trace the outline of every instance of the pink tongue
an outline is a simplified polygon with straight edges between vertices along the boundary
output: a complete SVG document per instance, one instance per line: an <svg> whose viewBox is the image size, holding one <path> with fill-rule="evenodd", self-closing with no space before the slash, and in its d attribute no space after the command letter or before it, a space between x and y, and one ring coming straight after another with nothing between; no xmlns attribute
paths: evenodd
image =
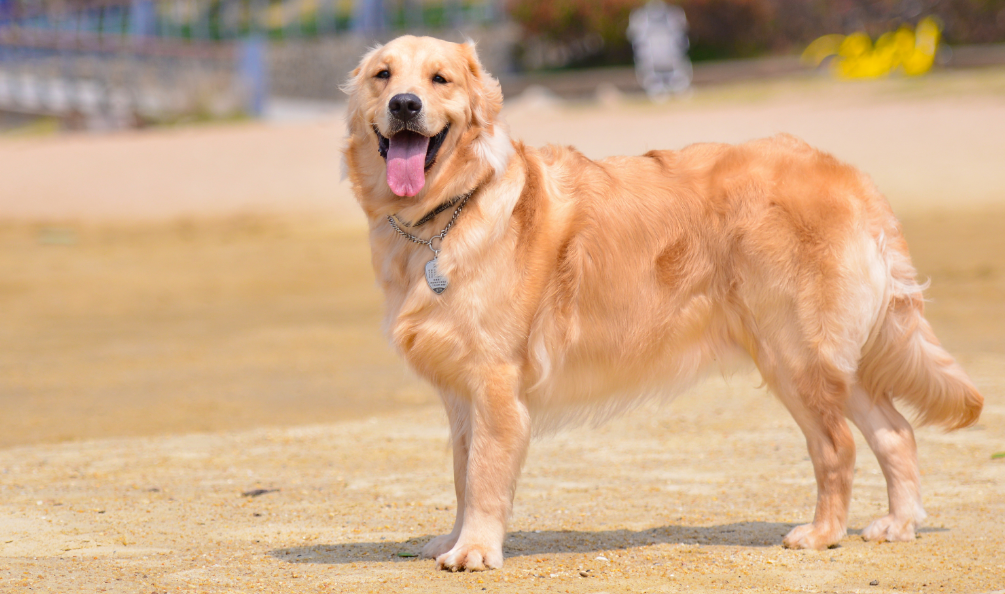
<svg viewBox="0 0 1005 594"><path fill-rule="evenodd" d="M409 197L414 196L423 188L425 182L424 171L425 160L429 138L412 132L404 131L389 138L389 147L387 153L387 184L396 195Z"/></svg>

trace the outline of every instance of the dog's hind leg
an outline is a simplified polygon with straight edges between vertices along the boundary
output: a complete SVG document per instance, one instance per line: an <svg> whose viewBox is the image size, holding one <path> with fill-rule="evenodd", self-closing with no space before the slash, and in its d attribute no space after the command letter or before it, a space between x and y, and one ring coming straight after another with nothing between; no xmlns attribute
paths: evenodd
<svg viewBox="0 0 1005 594"><path fill-rule="evenodd" d="M886 481L889 501L889 514L868 524L862 534L867 541L909 541L914 539L916 526L927 516L921 502L919 473L916 444L912 427L885 395L874 399L861 387L855 385L847 405L847 415L861 431L869 445L877 457Z"/></svg>
<svg viewBox="0 0 1005 594"><path fill-rule="evenodd" d="M514 367L502 365L486 371L471 397L468 425L468 445L463 487L458 487L459 502L463 497L463 510L458 510L458 518L461 524L456 541L451 549L436 558L438 567L449 570L481 570L501 567L503 562L502 544L519 473L530 440L530 418L528 410L518 396L518 373Z"/></svg>
<svg viewBox="0 0 1005 594"><path fill-rule="evenodd" d="M422 548L422 557L435 559L453 548L457 541L464 521L464 511L466 476L470 443L470 403L453 395L444 393L442 397L451 427L451 440L453 460L453 470L456 500L456 512L455 521L452 531L448 534L435 537Z"/></svg>
<svg viewBox="0 0 1005 594"><path fill-rule="evenodd" d="M845 535L854 469L855 447L852 435L843 413L849 385L817 364L769 381L804 433L815 474L818 491L815 515L812 523L795 527L784 537L783 544L790 548L823 549L836 543Z"/></svg>

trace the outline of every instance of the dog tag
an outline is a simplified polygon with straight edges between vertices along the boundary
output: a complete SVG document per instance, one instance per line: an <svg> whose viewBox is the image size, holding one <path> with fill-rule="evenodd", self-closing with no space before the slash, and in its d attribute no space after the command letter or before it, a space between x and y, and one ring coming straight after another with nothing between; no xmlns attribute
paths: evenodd
<svg viewBox="0 0 1005 594"><path fill-rule="evenodd" d="M439 274L437 267L437 258L435 257L425 264L425 278L431 290L437 294L441 294L448 286L448 282L447 278Z"/></svg>

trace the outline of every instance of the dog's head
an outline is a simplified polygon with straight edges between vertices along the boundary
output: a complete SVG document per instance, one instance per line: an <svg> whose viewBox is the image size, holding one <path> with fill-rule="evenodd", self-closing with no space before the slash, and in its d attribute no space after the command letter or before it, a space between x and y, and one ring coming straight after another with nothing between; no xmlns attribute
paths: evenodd
<svg viewBox="0 0 1005 594"><path fill-rule="evenodd" d="M504 172L512 147L506 134L496 120L503 101L499 85L481 66L472 44L458 44L427 37L404 36L367 52L343 89L349 94L348 115L348 140L345 157L349 175L365 210L376 216L396 211L405 219L472 189L491 174Z"/></svg>

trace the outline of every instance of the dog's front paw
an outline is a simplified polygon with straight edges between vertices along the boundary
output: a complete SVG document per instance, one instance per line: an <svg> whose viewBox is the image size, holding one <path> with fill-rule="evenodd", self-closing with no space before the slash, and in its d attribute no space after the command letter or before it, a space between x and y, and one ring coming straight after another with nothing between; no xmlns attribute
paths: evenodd
<svg viewBox="0 0 1005 594"><path fill-rule="evenodd" d="M813 524L804 524L794 528L784 537L783 544L786 548L799 549L810 549L821 550L837 543L846 534L842 528L822 527Z"/></svg>
<svg viewBox="0 0 1005 594"><path fill-rule="evenodd" d="M444 570L455 571L480 571L500 568L503 564L503 557L501 547L488 547L483 545L471 544L466 545L458 544L449 551L437 557L437 567Z"/></svg>
<svg viewBox="0 0 1005 594"><path fill-rule="evenodd" d="M421 552L423 558L435 559L451 550L454 546L457 540L458 536L452 533L444 535L437 536L424 546Z"/></svg>
<svg viewBox="0 0 1005 594"><path fill-rule="evenodd" d="M886 541L893 542L903 542L915 540L916 521L912 518L897 518L891 514L877 519L872 522L863 530L862 535L865 540L869 541L882 542Z"/></svg>

